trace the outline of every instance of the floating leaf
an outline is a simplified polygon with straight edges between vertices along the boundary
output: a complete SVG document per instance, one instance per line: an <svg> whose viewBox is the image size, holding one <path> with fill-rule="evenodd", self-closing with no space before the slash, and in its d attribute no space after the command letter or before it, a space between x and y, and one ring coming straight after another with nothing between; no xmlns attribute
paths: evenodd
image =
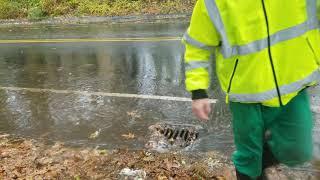
<svg viewBox="0 0 320 180"><path fill-rule="evenodd" d="M103 155L105 155L109 152L108 151L104 149L102 150L97 150L98 154Z"/></svg>
<svg viewBox="0 0 320 180"><path fill-rule="evenodd" d="M128 133L130 134L123 134L122 137L124 137L126 139L134 139L135 137L136 136L132 133Z"/></svg>
<svg viewBox="0 0 320 180"><path fill-rule="evenodd" d="M89 136L89 139L96 139L100 134L101 129L100 129L96 131Z"/></svg>
<svg viewBox="0 0 320 180"><path fill-rule="evenodd" d="M141 114L138 114L140 113L136 110L134 111L127 112L127 115L133 118L141 118Z"/></svg>

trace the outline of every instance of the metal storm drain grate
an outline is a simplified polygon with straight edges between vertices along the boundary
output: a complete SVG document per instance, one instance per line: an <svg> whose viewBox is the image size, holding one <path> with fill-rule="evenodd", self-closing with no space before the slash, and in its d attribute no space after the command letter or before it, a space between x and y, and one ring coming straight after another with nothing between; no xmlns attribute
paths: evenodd
<svg viewBox="0 0 320 180"><path fill-rule="evenodd" d="M146 145L146 148L160 151L172 149L178 149L185 148L193 144L199 137L199 130L202 128L197 126L192 125L178 124L159 123L149 127L149 140Z"/></svg>

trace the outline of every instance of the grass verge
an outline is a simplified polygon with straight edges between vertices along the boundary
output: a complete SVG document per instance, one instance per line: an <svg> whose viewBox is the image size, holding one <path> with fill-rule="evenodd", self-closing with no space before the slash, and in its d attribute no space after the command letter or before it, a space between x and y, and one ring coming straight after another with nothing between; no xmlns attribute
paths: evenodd
<svg viewBox="0 0 320 180"><path fill-rule="evenodd" d="M154 15L161 14L170 14L187 13L191 12L196 1L197 0L0 0L0 19L13 19L26 18L34 20L41 19L48 17L65 16L116 16L139 15L143 15L150 14Z"/></svg>

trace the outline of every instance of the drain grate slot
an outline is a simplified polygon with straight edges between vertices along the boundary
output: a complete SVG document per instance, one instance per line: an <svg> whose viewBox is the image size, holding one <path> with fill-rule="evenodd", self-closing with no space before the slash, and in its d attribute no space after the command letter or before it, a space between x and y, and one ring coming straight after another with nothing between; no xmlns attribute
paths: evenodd
<svg viewBox="0 0 320 180"><path fill-rule="evenodd" d="M173 124L159 123L149 127L150 133L150 138L146 146L152 149L157 149L157 147L161 147L162 149L166 149L185 148L193 144L194 144L195 141L199 139L199 131L203 130L203 128L196 126L192 125L178 124Z"/></svg>
<svg viewBox="0 0 320 180"><path fill-rule="evenodd" d="M189 131L186 131L186 132L184 136L184 140L187 141L189 135Z"/></svg>
<svg viewBox="0 0 320 180"><path fill-rule="evenodd" d="M160 129L159 132L168 140L174 140L181 139L187 142L193 141L199 138L199 134L195 129L189 128L191 129L186 129L184 128L180 129L176 127L163 127L163 129Z"/></svg>
<svg viewBox="0 0 320 180"><path fill-rule="evenodd" d="M182 138L185 132L186 132L183 128L180 133L179 137Z"/></svg>
<svg viewBox="0 0 320 180"><path fill-rule="evenodd" d="M179 130L175 130L175 132L173 136L173 139L176 139L177 138L179 134Z"/></svg>

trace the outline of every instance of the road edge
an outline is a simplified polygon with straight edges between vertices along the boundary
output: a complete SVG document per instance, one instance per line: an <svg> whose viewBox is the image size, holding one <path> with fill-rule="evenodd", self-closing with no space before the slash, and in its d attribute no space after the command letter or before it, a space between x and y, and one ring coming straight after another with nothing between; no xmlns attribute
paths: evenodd
<svg viewBox="0 0 320 180"><path fill-rule="evenodd" d="M19 19L4 20L0 20L0 27L3 26L37 25L53 25L68 24L72 25L83 24L100 23L109 24L132 23L164 23L182 21L188 22L191 16L190 12L184 14L180 14L158 15L147 15L125 16L93 16L71 17L64 17L66 16L48 18L39 20Z"/></svg>

